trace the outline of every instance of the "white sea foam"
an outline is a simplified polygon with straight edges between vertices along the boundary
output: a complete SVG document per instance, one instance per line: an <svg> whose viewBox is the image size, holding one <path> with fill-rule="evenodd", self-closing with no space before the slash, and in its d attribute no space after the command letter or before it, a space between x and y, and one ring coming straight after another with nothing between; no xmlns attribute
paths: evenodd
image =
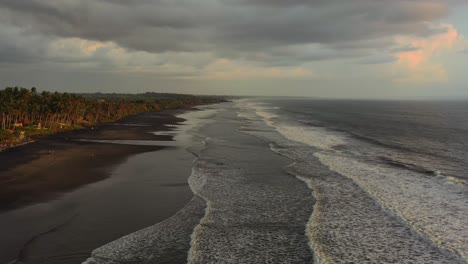
<svg viewBox="0 0 468 264"><path fill-rule="evenodd" d="M198 158L193 161L192 172L188 180L189 185L195 196L187 205L173 216L159 223L139 231L130 234L105 245L97 249L92 252L92 257L85 261L84 264L105 264L140 263L167 263L180 262L184 261L185 255L190 249L190 238L193 231L205 214L206 202L200 196L196 195L203 187L206 181L207 174L202 171L204 161ZM200 111L188 112L178 116L187 120L176 126L175 136L175 140L167 143L175 142L173 146L183 146L187 147L189 142L196 145L196 143L188 140L194 137L201 137L196 133L199 128L211 122L213 117L218 113L217 107L207 106ZM100 143L130 144L152 145L153 144L161 145L162 141L129 141L99 140Z"/></svg>
<svg viewBox="0 0 468 264"><path fill-rule="evenodd" d="M130 234L97 249L92 252L92 257L85 261L84 264L113 264L136 263L167 263L184 261L183 254L190 249L189 237L195 227L204 214L205 201L196 195L185 207L170 218L153 226L144 229Z"/></svg>
<svg viewBox="0 0 468 264"><path fill-rule="evenodd" d="M292 168L295 174L309 176L309 185L314 191L317 201L316 208L309 225L309 237L318 258L324 263L341 262L336 259L337 254L348 254L349 261L355 257L355 261L362 262L359 256L363 251L376 249L384 245L396 245L414 252L406 257L420 263L425 262L454 263L458 261L449 255L443 255L431 246L410 235L404 235L405 230L377 208L365 199L366 193L401 219L414 230L431 240L441 248L451 251L467 260L468 256L468 235L466 227L468 223L467 189L462 185L446 185L439 179L411 171L358 160L355 156L345 156L333 147L349 142L346 134L308 126L300 123L286 122L275 114L270 113L251 101L241 107L240 112L254 111L268 125L272 127L288 140L272 138L262 132L248 131L258 137L270 139L285 148L272 149L297 160ZM338 176L316 177L328 173L314 164L314 156L331 169L355 182L365 193L361 193L353 184ZM331 247L323 241L324 235L328 236L330 231L323 231L328 227L335 231L335 246L342 245L343 249ZM360 248L351 247L351 251L344 249L352 243L360 243ZM360 229L358 224L366 223L372 231ZM342 198L351 195L348 199L353 202L349 205ZM384 240L378 240L382 234L387 234ZM301 143L314 149L308 149L300 146ZM374 260L383 256L375 253ZM380 222L368 222L371 218ZM349 225L342 230L341 225Z"/></svg>
<svg viewBox="0 0 468 264"><path fill-rule="evenodd" d="M213 117L217 114L220 109L213 106L206 106L204 107L200 107L200 110L196 111L189 111L176 116L186 120L176 125L168 125L174 129L167 131L161 131L153 132L153 134L158 135L175 135L174 140L179 142L186 143L191 139L191 133L186 133L198 127L203 126L213 121Z"/></svg>
<svg viewBox="0 0 468 264"><path fill-rule="evenodd" d="M442 247L449 249L468 260L468 214L467 194L464 186L445 185L433 178L420 175L410 171L373 165L350 158L322 153L314 153L318 158L331 169L354 180L360 186L379 201L383 206L390 209L407 222L414 228L428 237Z"/></svg>
<svg viewBox="0 0 468 264"><path fill-rule="evenodd" d="M263 119L266 124L276 129L280 133L287 138L308 145L326 150L338 145L345 144L346 139L342 133L328 131L322 128L316 127L305 126L299 123L290 123L279 125L278 126L276 120L279 116L268 111L275 108L271 107L266 107L253 102L244 102L237 105L241 109L253 109L255 113ZM240 111L245 116L250 111Z"/></svg>
<svg viewBox="0 0 468 264"><path fill-rule="evenodd" d="M258 119L258 117L255 113L247 111L240 111L237 113L237 117L245 119L250 121Z"/></svg>
<svg viewBox="0 0 468 264"><path fill-rule="evenodd" d="M450 176L446 177L443 178L445 178L447 183L452 184L466 185L466 180L465 180L458 178Z"/></svg>
<svg viewBox="0 0 468 264"><path fill-rule="evenodd" d="M208 205L205 216L192 234L191 248L189 254L189 263L306 263L312 261L312 255L307 243L304 230L312 207L312 200L309 189L299 181L289 176L282 171L281 163L285 160L265 149L261 141L249 136L236 132L237 126L246 124L233 119L231 115L227 115L212 126L216 127L207 132L211 139L207 141L207 148L200 152L200 157L195 166L201 176L197 182L204 182L201 188L195 187L197 194L204 198Z"/></svg>
<svg viewBox="0 0 468 264"><path fill-rule="evenodd" d="M99 143L131 145L158 146L170 147L179 146L186 146L192 142L195 130L213 121L213 117L221 110L213 106L206 106L197 111L190 111L176 116L185 120L179 124L173 125L169 125L173 130L165 131L151 132L155 135L163 135L174 136L173 140L168 141L166 140L113 140L101 139L97 140L85 139L77 139L76 141Z"/></svg>
<svg viewBox="0 0 468 264"><path fill-rule="evenodd" d="M204 172L203 172L201 168L203 167L206 162L197 158L194 162L194 164L192 168L192 172L190 177L189 178L188 182L191 189L194 194L196 194L200 192L203 186L206 182L207 177L208 175Z"/></svg>
<svg viewBox="0 0 468 264"><path fill-rule="evenodd" d="M204 199L197 195L182 209L173 216L152 226L130 234L105 245L93 251L91 257L82 264L113 264L136 263L166 263L179 262L183 261L184 255L190 248L190 237L195 227L199 224L199 220L203 218L205 214L206 204ZM206 180L206 175L200 171L203 162L196 159L188 182L190 187L195 194L202 188Z"/></svg>

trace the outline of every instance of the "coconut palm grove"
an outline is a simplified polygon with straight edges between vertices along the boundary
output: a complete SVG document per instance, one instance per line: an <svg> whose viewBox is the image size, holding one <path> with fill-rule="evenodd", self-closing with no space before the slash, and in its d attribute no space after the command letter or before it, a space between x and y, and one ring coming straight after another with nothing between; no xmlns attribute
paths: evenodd
<svg viewBox="0 0 468 264"><path fill-rule="evenodd" d="M127 116L145 112L153 112L165 109L172 109L194 105L221 101L216 97L205 97L189 95L152 93L136 94L75 94L45 91L39 92L34 86L30 89L19 87L8 87L0 91L0 149L19 144L28 141L31 137L49 134L61 131L86 127L102 122L111 122Z"/></svg>

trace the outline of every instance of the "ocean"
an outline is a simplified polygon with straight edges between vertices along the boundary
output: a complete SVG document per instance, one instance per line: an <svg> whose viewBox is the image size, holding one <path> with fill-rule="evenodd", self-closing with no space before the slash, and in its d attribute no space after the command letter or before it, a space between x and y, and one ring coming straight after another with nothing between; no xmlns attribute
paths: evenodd
<svg viewBox="0 0 468 264"><path fill-rule="evenodd" d="M189 181L194 198L186 207L169 219L110 243L94 251L87 263L134 263L170 262L170 254L184 254L173 250L182 241L191 245L186 257L188 263L468 263L468 253L468 106L466 102L450 101L440 102L418 101L368 101L268 98L250 98L204 107L198 115L209 121L188 131L197 143L187 149L196 156ZM200 215L200 210L204 210L204 215L193 223L194 218Z"/></svg>
<svg viewBox="0 0 468 264"><path fill-rule="evenodd" d="M364 101L330 100L267 100L272 105L280 107L282 111L270 111L282 115L284 119L301 122L308 127L321 128L347 142L342 147L347 149L348 154L355 154L377 163L382 162L409 170L460 182L467 180L468 162L468 101L447 101L443 102L425 101Z"/></svg>

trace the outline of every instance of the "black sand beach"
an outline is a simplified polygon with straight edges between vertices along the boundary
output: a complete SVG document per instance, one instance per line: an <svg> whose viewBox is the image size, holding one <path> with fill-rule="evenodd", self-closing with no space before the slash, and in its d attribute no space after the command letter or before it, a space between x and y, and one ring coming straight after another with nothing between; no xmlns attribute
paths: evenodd
<svg viewBox="0 0 468 264"><path fill-rule="evenodd" d="M179 112L174 110L153 114L144 114L128 117L114 123L103 124L90 128L65 132L37 139L35 142L0 152L0 211L17 208L29 204L49 199L64 191L68 191L83 185L105 179L109 174L106 168L119 163L134 154L157 150L162 148L153 146L115 145L76 141L76 139L98 140L102 139L113 140L172 140L170 136L157 136L150 132L168 130L170 126L182 120L173 115Z"/></svg>
<svg viewBox="0 0 468 264"><path fill-rule="evenodd" d="M194 197L187 183L194 157L183 148L152 145L132 145L85 142L76 140L133 140L172 141L172 135L156 135L150 132L169 130L171 126L183 120L174 116L183 110L172 110L153 113L147 113L126 118L115 123L102 124L93 128L66 132L38 139L32 143L4 151L0 153L0 231L0 263L80 263L88 257L93 249L122 236L161 221L173 215Z"/></svg>

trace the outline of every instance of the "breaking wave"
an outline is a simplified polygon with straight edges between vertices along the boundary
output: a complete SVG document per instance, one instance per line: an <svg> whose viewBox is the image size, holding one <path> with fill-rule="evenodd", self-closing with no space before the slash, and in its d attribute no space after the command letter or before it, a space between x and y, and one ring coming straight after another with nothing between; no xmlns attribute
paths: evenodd
<svg viewBox="0 0 468 264"><path fill-rule="evenodd" d="M468 261L468 235L466 227L468 223L467 187L458 178L446 177L435 170L431 170L400 162L401 158L393 160L381 156L390 156L387 149L379 149L375 146L370 147L345 133L311 125L303 120L290 120L279 111L251 101L239 100L237 104L240 112L253 112L266 124L276 130L282 137L273 137L261 132L249 132L278 144L273 150L294 159L296 163L290 167L292 173L307 179L309 185L314 191L317 203L308 227L311 244L321 261L342 263L346 259L362 263L365 255L374 261L384 256L383 260L393 259L398 263L398 252L389 249L393 246L405 251L401 261L411 259L418 263L436 262L445 263L456 263L459 256ZM336 258L337 254L350 254L346 257ZM383 249L381 245L385 245L386 253L378 251ZM371 257L361 251L373 252ZM337 247L329 246L331 242L336 243ZM360 149L355 144L362 144Z"/></svg>

